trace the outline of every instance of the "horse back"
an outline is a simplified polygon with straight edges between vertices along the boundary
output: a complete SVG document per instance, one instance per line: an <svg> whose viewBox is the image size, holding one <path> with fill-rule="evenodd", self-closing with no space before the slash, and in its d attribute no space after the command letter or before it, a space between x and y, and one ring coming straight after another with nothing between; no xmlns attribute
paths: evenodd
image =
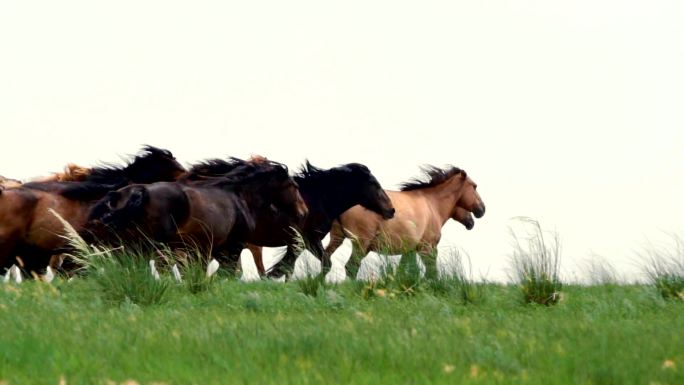
<svg viewBox="0 0 684 385"><path fill-rule="evenodd" d="M188 211L187 220L178 229L178 236L185 240L191 240L202 245L207 245L214 248L223 246L236 235L236 225L242 212L246 208L240 207L239 200L235 194L213 187L184 186L184 191L188 200Z"/></svg>

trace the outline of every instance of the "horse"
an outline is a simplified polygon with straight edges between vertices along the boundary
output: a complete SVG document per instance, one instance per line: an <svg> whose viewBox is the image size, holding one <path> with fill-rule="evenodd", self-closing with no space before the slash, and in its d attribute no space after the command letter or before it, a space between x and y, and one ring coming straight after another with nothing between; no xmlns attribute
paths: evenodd
<svg viewBox="0 0 684 385"><path fill-rule="evenodd" d="M0 269L8 267L12 264L14 256L24 256L21 262L28 271L37 271L45 266L50 256L61 252L66 246L66 242L61 236L64 232L63 224L47 209L52 209L73 226L77 230L83 227L94 201L102 197L109 191L131 183L147 183L163 180L174 180L186 171L169 151L150 146L144 146L141 152L125 166L106 165L92 168L83 181L77 182L61 182L57 181L25 183L19 187L0 190Z"/></svg>
<svg viewBox="0 0 684 385"><path fill-rule="evenodd" d="M32 179L31 182L78 182L85 181L91 173L92 169L74 164L75 163L68 163L64 168L62 172L55 172L50 175L36 178Z"/></svg>
<svg viewBox="0 0 684 385"><path fill-rule="evenodd" d="M141 237L145 240L166 243L176 249L189 245L197 247L203 252L221 259L227 254L232 255L239 249L255 226L255 218L262 216L283 216L295 222L306 216L308 210L294 180L290 177L286 166L272 161L256 162L231 158L231 162L216 160L200 166L209 166L198 172L200 167L193 167L182 182L162 182L145 185L132 185L110 193L94 206L85 229L101 233L102 225L120 240L122 232L128 239ZM109 238L110 243L118 240Z"/></svg>
<svg viewBox="0 0 684 385"><path fill-rule="evenodd" d="M18 180L7 178L0 175L0 190L1 190L9 188L13 188L21 186L21 182Z"/></svg>
<svg viewBox="0 0 684 385"><path fill-rule="evenodd" d="M84 181L89 174L91 169L71 163L69 163L64 168L63 172L55 172L50 175L32 179L31 182L52 182L57 181L61 182L72 181ZM23 184L21 181L4 177L0 175L0 189L7 188L19 187Z"/></svg>
<svg viewBox="0 0 684 385"><path fill-rule="evenodd" d="M366 166L358 163L351 163L325 170L316 167L307 161L294 178L309 209L309 215L298 224L292 224L286 217L257 217L256 227L247 240L247 246L252 253L259 274L263 276L266 272L263 264L262 247L288 246L282 261L267 273L271 276L281 275L294 266L298 242L294 227L303 239L305 246L316 256L322 260L323 270L330 269L330 260L325 258L321 241L330 230L333 222L340 214L352 207L359 204L387 219L392 218L395 213L389 198L377 180Z"/></svg>
<svg viewBox="0 0 684 385"><path fill-rule="evenodd" d="M407 250L414 250L423 255L433 254L441 237L441 229L448 219L453 219L461 223L469 230L473 228L474 222L471 213L480 218L485 214L485 206L477 190L477 185L463 170L452 166L442 169L432 166L425 166L423 170L428 180L414 179L403 184L400 191L386 191L396 210L394 218L387 220L383 220L375 214L359 206L353 207L342 214L333 226L330 235L330 241L324 253L328 259L347 237L352 239L353 248L352 255L347 264L348 272L352 277L356 277L360 261L369 251L379 251L399 254Z"/></svg>

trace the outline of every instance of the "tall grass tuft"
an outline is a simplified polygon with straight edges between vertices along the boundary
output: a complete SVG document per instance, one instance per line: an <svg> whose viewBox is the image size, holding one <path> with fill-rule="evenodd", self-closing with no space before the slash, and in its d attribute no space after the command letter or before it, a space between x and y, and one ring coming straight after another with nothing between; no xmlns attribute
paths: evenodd
<svg viewBox="0 0 684 385"><path fill-rule="evenodd" d="M299 279L296 281L300 292L308 296L313 297L317 297L319 294L323 293L326 286L325 281L325 274L321 273L317 274L308 274L303 278Z"/></svg>
<svg viewBox="0 0 684 385"><path fill-rule="evenodd" d="M153 305L166 302L170 281L166 279L156 279L151 273L148 261L149 256L143 253L131 250L118 249L105 256L101 255L91 260L92 274L105 300L112 303L119 304L126 302L130 302L140 305Z"/></svg>
<svg viewBox="0 0 684 385"><path fill-rule="evenodd" d="M485 298L486 294L485 290L486 282L476 282L472 270L472 263L468 254L456 248L452 248L448 253L444 253L444 265L440 268L436 278L430 281L430 287L435 294L441 294L456 295L465 304L474 304L483 302ZM465 259L467 259L467 268L466 266Z"/></svg>
<svg viewBox="0 0 684 385"><path fill-rule="evenodd" d="M512 266L513 278L518 284L525 302L546 305L556 304L560 299L560 291L562 287L560 276L561 247L559 237L556 232L547 232L543 231L538 221L527 217L514 218L527 228L525 236L519 236L511 227L510 231L514 241L513 244L514 248L511 260Z"/></svg>
<svg viewBox="0 0 684 385"><path fill-rule="evenodd" d="M65 232L62 236L73 250L67 255L77 265L80 272L94 277L95 282L105 300L115 304L130 302L140 305L151 305L163 303L167 300L169 281L165 279L156 279L152 274L149 263L150 257L143 252L141 248L102 248L87 244L73 227L52 209L51 213L64 225Z"/></svg>
<svg viewBox="0 0 684 385"><path fill-rule="evenodd" d="M159 250L158 253L164 260L168 266L176 264L182 280L179 284L191 293L196 294L205 292L212 288L216 280L216 274L209 275L207 270L211 260L212 259L198 247L186 244L186 247L181 251L174 251L166 246L162 246Z"/></svg>
<svg viewBox="0 0 684 385"><path fill-rule="evenodd" d="M602 257L594 255L586 261L583 267L586 274L587 282L592 285L614 286L620 283L621 279L617 272L615 267L608 261Z"/></svg>
<svg viewBox="0 0 684 385"><path fill-rule="evenodd" d="M643 268L648 279L664 299L669 300L680 300L684 301L684 241L680 236L673 234L672 236L674 246L670 248L657 248L654 246L647 248L640 255L646 260L646 264Z"/></svg>
<svg viewBox="0 0 684 385"><path fill-rule="evenodd" d="M369 281L360 285L361 293L362 297L366 298L377 297L410 297L425 289L427 280L425 278L425 268L419 262L419 256L416 251L407 249L402 252L397 264L393 264L391 258L385 254L397 249L388 249L377 253L381 260L378 267L379 273L372 275Z"/></svg>

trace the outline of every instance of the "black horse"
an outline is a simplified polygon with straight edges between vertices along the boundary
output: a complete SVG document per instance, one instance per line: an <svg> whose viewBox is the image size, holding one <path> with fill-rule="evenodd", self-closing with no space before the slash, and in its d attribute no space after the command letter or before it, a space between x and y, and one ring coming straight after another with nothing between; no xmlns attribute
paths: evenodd
<svg viewBox="0 0 684 385"><path fill-rule="evenodd" d="M324 258L324 251L321 241L330 230L333 222L344 212L355 205L360 205L379 214L386 219L392 218L395 211L389 198L377 180L365 165L353 163L325 170L313 166L307 161L300 171L294 178L309 210L308 216L294 227L289 219L282 216L270 216L257 217L255 228L248 239L249 246L260 274L265 274L261 246L275 247L287 245L287 250L281 262L269 272L270 276L282 275L293 268L296 257L297 234L292 230L293 226L301 235L306 246L314 255L322 260L323 272L330 269L330 258Z"/></svg>
<svg viewBox="0 0 684 385"><path fill-rule="evenodd" d="M201 251L220 258L244 243L255 226L255 218L267 215L282 216L294 222L305 216L308 211L295 182L289 175L286 166L275 162L251 162L233 158L230 162L220 161L211 164L228 172L222 175L214 168L195 175L200 178L191 177L193 169L181 182L154 183L147 185L131 185L110 193L93 208L85 230L110 243L118 243L124 238L144 245L143 239L170 244L172 248L198 247Z"/></svg>

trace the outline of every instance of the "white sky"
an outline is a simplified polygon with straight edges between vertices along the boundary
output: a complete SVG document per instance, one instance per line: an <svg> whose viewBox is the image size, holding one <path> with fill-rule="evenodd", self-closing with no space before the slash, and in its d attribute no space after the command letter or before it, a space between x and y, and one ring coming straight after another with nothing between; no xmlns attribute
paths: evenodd
<svg viewBox="0 0 684 385"><path fill-rule="evenodd" d="M230 155L245 156L256 152L295 167L306 158L323 167L354 161L367 164L387 189L417 174L419 164L452 164L465 168L477 183L488 212L469 233L453 222L446 225L444 244L462 245L470 254L477 269L492 278L503 277L510 251L509 218L520 215L536 217L545 227L558 230L563 240L566 271L593 254L602 255L626 273L635 270L634 253L647 239L660 240L666 230L682 233L684 206L684 4L680 1L376 1L324 2L320 1L160 2L8 1L0 4L0 175L22 179L59 170L67 161L91 166L97 161L117 161L119 156L136 152L143 142L168 148L183 162Z"/></svg>

